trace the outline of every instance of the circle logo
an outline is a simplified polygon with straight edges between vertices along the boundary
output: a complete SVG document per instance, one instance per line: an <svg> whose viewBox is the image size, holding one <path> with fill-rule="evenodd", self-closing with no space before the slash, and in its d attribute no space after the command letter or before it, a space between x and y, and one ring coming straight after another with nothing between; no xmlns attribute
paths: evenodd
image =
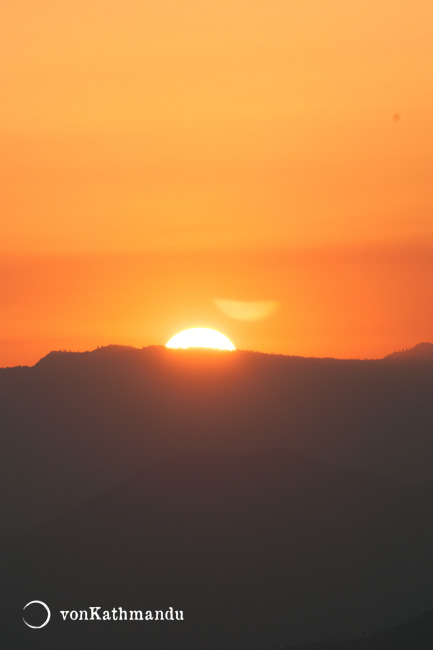
<svg viewBox="0 0 433 650"><path fill-rule="evenodd" d="M42 628L47 625L50 620L51 616L51 613L49 608L44 602L37 600L35 600L30 602L23 608L23 612L28 607L33 604L38 604L45 608L46 612L47 612L47 616L46 620L42 624L37 626L29 624L25 619L23 615L23 620L26 625L30 628L34 629L38 629Z"/></svg>

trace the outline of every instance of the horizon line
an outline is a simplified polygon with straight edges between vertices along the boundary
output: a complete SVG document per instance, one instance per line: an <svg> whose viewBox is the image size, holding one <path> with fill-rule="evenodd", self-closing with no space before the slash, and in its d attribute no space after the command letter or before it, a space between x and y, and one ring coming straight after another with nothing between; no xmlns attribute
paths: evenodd
<svg viewBox="0 0 433 650"><path fill-rule="evenodd" d="M237 349L233 350L224 350L201 347L179 348L167 348L165 344L151 344L140 347L124 344L110 344L97 346L96 348L84 350L60 349L51 350L32 365L0 366L0 370L19 368L34 368L42 361L52 355L61 354L91 354L102 350L106 350L115 348L140 352L151 349L163 350L170 354L211 354L215 355L228 354L232 355L241 354L250 354L274 357L284 357L290 359L298 359L323 361L330 360L339 362L352 361L362 362L404 359L418 360L427 359L433 361L433 342L422 341L411 347L392 351L383 357L363 357L365 358L353 357L341 358L329 356L313 356L293 355L276 352L264 352L256 350ZM411 356L410 353L424 346L431 347L431 357L415 356Z"/></svg>

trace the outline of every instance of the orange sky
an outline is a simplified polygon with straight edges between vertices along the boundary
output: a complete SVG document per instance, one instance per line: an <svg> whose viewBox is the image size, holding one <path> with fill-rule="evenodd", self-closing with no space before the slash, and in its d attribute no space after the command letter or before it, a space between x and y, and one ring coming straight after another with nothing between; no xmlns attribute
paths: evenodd
<svg viewBox="0 0 433 650"><path fill-rule="evenodd" d="M109 343L146 344L163 343L180 328L203 325L223 330L239 348L322 356L377 356L433 338L433 127L432 2L319 0L296 3L279 0L162 1L151 5L140 0L65 0L4 0L0 5L0 235L0 365L32 363L52 348L83 349ZM238 321L218 310L214 300L277 301L279 306L263 321Z"/></svg>

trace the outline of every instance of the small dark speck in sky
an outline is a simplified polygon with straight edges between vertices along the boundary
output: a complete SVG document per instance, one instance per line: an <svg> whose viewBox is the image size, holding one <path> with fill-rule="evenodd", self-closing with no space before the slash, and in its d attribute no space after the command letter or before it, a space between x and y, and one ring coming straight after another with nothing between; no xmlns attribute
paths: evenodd
<svg viewBox="0 0 433 650"><path fill-rule="evenodd" d="M399 121L401 117L400 113L396 112L396 114L395 112L392 118L394 122L398 122Z"/></svg>

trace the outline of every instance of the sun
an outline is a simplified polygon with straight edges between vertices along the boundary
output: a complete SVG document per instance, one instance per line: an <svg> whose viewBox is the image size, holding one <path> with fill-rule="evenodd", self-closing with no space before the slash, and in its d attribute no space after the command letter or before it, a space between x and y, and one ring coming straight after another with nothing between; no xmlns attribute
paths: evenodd
<svg viewBox="0 0 433 650"><path fill-rule="evenodd" d="M231 351L237 350L232 343L225 335L213 329L207 328L192 328L180 332L175 335L167 342L166 347L169 348L180 348L184 349L189 348L206 348Z"/></svg>

